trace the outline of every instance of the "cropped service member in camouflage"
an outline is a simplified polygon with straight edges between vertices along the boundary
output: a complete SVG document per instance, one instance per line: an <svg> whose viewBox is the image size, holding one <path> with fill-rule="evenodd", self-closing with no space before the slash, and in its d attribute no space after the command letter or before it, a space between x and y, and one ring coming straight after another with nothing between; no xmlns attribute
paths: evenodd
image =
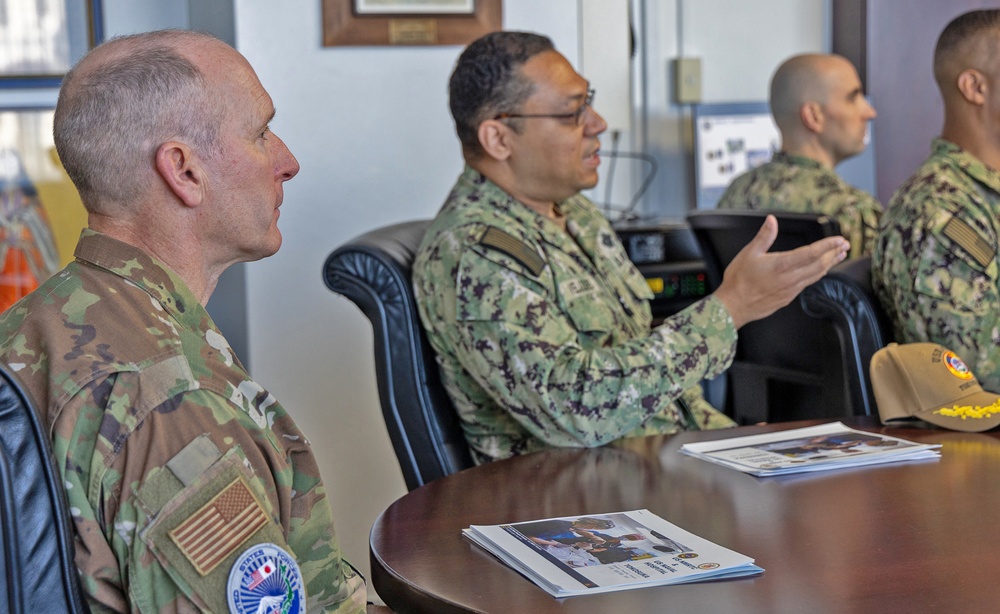
<svg viewBox="0 0 1000 614"><path fill-rule="evenodd" d="M826 214L838 222L842 233L851 243L851 258L871 254L882 208L873 196L848 184L833 169L838 163L863 151L868 122L876 116L875 110L864 97L857 72L849 61L837 55L804 54L792 57L784 62L772 77L770 89L770 106L782 138L781 150L774 155L771 161L737 177L726 190L718 205L719 209L744 209Z"/></svg>
<svg viewBox="0 0 1000 614"><path fill-rule="evenodd" d="M517 201L476 170L467 167L429 232L414 266L418 303L440 361L444 382L461 415L466 436L479 461L492 460L552 446L596 446L624 436L732 426L732 421L709 405L700 394L700 380L723 372L731 362L737 334L723 305L717 299L704 300L650 333L649 286L624 254L624 248L600 211L580 194L559 202L557 211L566 221L565 231ZM503 249L513 236L518 250L528 249L523 262Z"/></svg>
<svg viewBox="0 0 1000 614"><path fill-rule="evenodd" d="M727 189L718 205L719 209L742 209L826 214L839 223L841 232L852 244L851 257L871 255L882 209L877 200L871 195L846 183L834 171L811 158L780 151L775 154L770 161L736 178Z"/></svg>
<svg viewBox="0 0 1000 614"><path fill-rule="evenodd" d="M0 317L1 356L31 393L53 436L53 448L65 483L76 533L76 560L92 610L104 612L231 611L227 597L242 579L237 562L251 552L287 553L257 567L280 581L293 611L365 612L364 582L341 557L328 498L308 441L279 403L247 373L203 307L227 265L274 254L282 239L276 225L283 183L297 173L299 165L280 139L267 129L275 108L248 63L228 45L206 35L169 31L111 40L90 52L64 80L53 126L58 151L89 212L89 228L81 236L74 261Z"/></svg>
<svg viewBox="0 0 1000 614"><path fill-rule="evenodd" d="M590 106L589 85L552 46L550 39L529 33L499 32L481 38L464 50L450 81L450 101L467 166L421 245L414 266L414 286L423 322L437 355L445 385L460 414L467 439L479 463L554 446L597 446L624 436L726 426L733 423L708 405L700 394L699 381L722 372L731 362L738 327L779 308L846 254L847 242L836 237L787 254L764 254L777 232L773 217L731 267L720 290L650 331L649 290L604 217L579 191L597 184L599 136L607 124Z"/></svg>
<svg viewBox="0 0 1000 614"><path fill-rule="evenodd" d="M1000 92L994 86L1000 79L1000 63L994 51L1000 43L1000 10L981 10L960 15L944 29L937 42L934 61L935 76L944 100L945 119L941 137L934 141L931 156L894 195L884 216L873 260L873 283L894 324L899 342L931 341L952 347L967 363L987 390L1000 391L1000 215L1000 115Z"/></svg>

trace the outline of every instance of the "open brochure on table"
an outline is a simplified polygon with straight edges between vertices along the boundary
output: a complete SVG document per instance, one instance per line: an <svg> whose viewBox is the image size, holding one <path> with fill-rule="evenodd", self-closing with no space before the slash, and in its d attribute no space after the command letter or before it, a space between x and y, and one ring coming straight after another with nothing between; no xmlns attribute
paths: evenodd
<svg viewBox="0 0 1000 614"><path fill-rule="evenodd" d="M939 444L921 444L889 436L852 429L839 422L816 426L698 443L692 443L681 446L682 453L758 476L767 476L915 460L939 458Z"/></svg>
<svg viewBox="0 0 1000 614"><path fill-rule="evenodd" d="M556 518L502 525L474 526L463 530L463 534L554 596L563 597L641 587L683 583L760 574L764 570L753 564L753 559L703 539L672 524L645 509L596 515Z"/></svg>

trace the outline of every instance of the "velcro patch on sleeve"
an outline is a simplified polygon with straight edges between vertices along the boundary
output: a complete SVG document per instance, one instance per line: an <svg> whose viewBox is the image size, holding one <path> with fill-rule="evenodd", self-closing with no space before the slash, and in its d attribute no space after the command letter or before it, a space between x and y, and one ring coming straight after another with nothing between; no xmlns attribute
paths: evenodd
<svg viewBox="0 0 1000 614"><path fill-rule="evenodd" d="M982 266L988 266L996 254L995 249L971 226L956 217L952 217L943 228L943 233L966 251Z"/></svg>
<svg viewBox="0 0 1000 614"><path fill-rule="evenodd" d="M534 275L538 276L544 268L545 262L539 254L521 240L496 227L490 227L480 240L480 244L499 250L521 264Z"/></svg>
<svg viewBox="0 0 1000 614"><path fill-rule="evenodd" d="M169 532L170 538L198 572L203 576L208 574L257 531L269 522L268 517L243 478L239 477L232 481L217 495Z"/></svg>
<svg viewBox="0 0 1000 614"><path fill-rule="evenodd" d="M202 434L193 440L165 464L183 485L187 486L191 484L211 466L221 458L222 454L212 441L208 434Z"/></svg>

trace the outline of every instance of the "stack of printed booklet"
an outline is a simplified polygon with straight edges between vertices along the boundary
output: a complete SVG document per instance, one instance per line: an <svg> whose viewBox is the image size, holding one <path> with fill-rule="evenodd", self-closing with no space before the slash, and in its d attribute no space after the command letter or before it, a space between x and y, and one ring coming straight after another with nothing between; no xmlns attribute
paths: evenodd
<svg viewBox="0 0 1000 614"><path fill-rule="evenodd" d="M939 444L922 444L884 435L856 430L838 422L811 427L787 430L758 435L730 438L707 442L686 444L681 447L682 453L761 477L803 472L820 471L857 466L939 458Z"/></svg>
<svg viewBox="0 0 1000 614"><path fill-rule="evenodd" d="M755 565L753 559L701 538L670 523L645 509L587 516L555 518L503 525L473 526L462 531L464 535L499 558L555 597L589 594L647 586L677 584L712 579L740 577L762 573L763 569Z"/></svg>
<svg viewBox="0 0 1000 614"><path fill-rule="evenodd" d="M631 511L549 519L500 525L472 526L462 534L558 598L648 586L676 584L753 575L764 572L753 559L692 534L645 509ZM901 439L852 429L838 422L818 426L683 445L680 452L757 476L766 476L895 462L939 458L938 445L921 444Z"/></svg>

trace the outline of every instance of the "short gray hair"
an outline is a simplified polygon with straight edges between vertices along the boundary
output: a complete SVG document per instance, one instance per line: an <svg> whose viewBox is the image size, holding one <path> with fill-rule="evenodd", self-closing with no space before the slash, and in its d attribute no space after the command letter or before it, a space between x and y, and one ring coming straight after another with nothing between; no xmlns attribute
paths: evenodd
<svg viewBox="0 0 1000 614"><path fill-rule="evenodd" d="M116 38L96 48L65 76L56 108L53 131L55 145L61 161L88 210L101 210L111 203L126 204L140 197L149 179L156 150L164 142L176 138L211 152L215 145L222 105L210 98L204 74L176 49L178 42L188 40L218 40L206 34L176 30L166 30Z"/></svg>

